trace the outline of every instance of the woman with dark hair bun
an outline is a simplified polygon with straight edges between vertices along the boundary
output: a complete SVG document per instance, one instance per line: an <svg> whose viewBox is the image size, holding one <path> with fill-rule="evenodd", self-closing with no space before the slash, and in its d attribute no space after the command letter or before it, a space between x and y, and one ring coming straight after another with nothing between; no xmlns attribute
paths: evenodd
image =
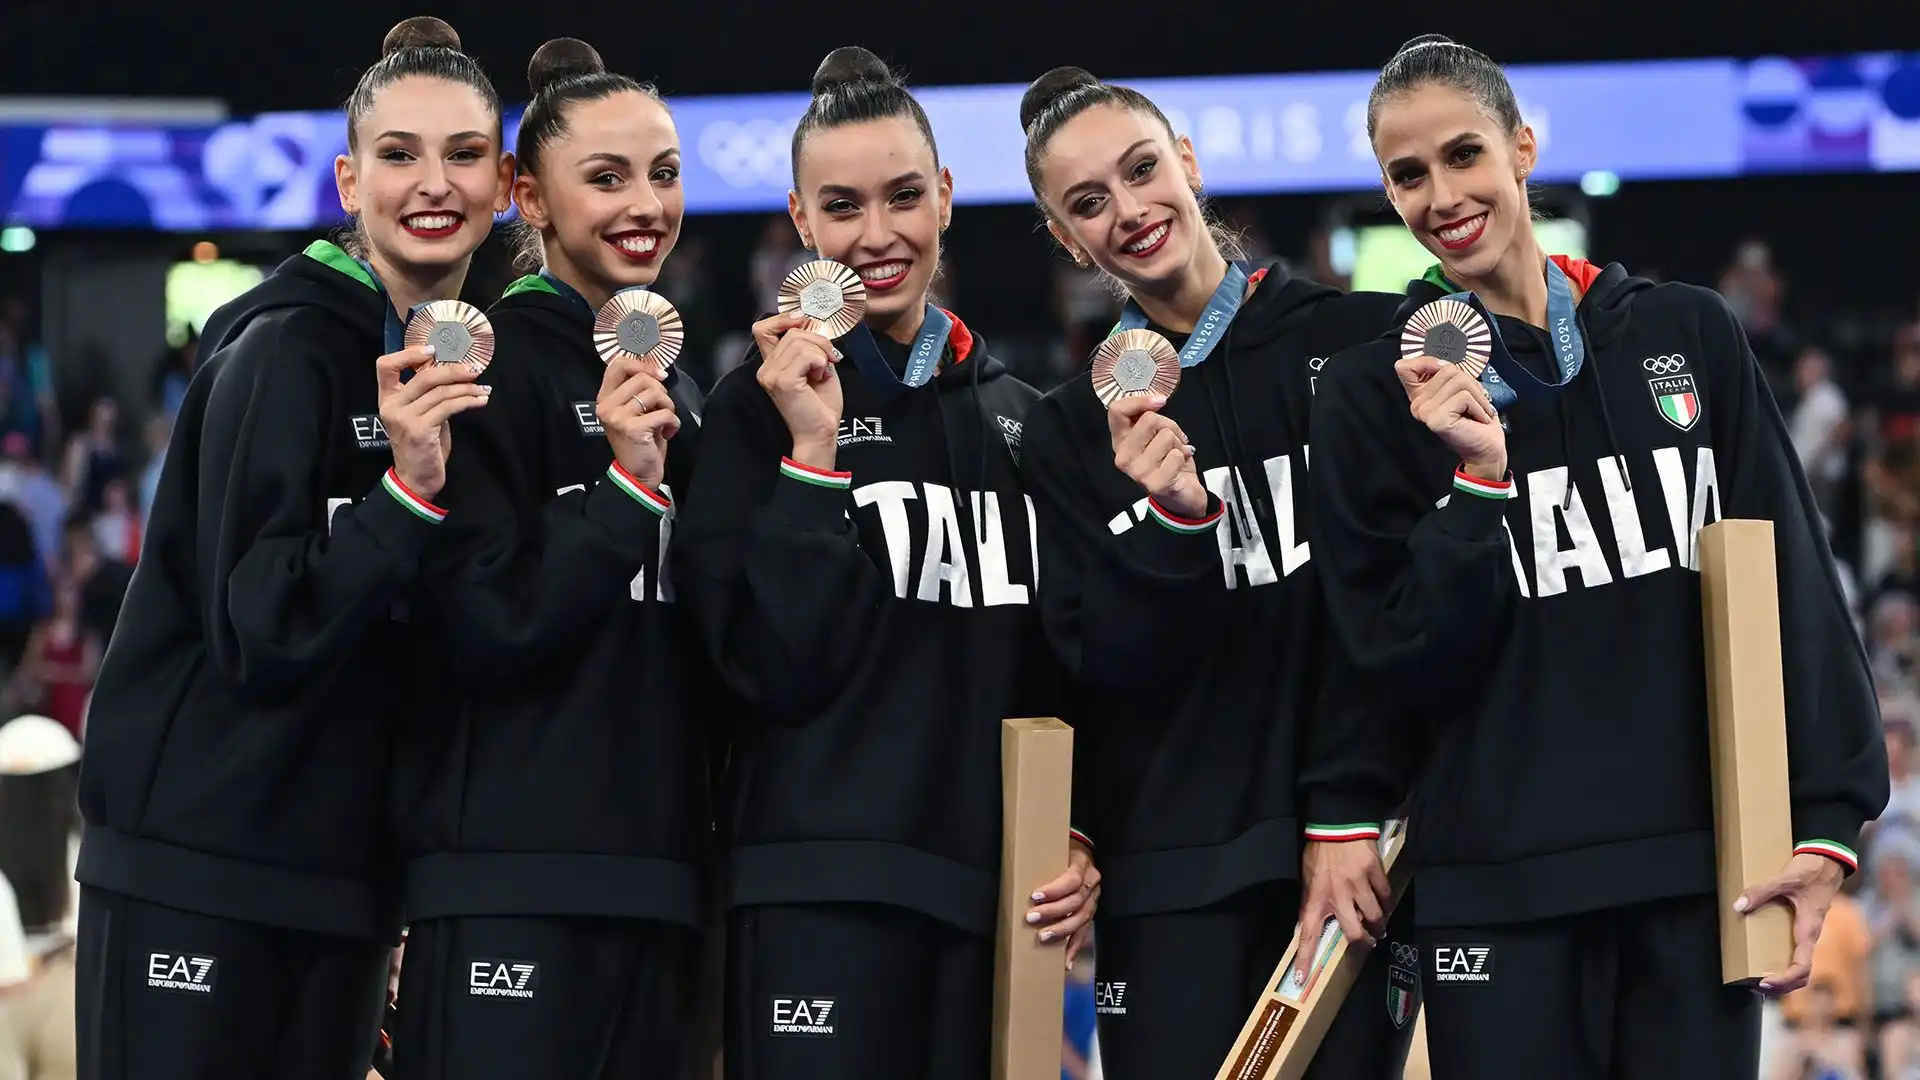
<svg viewBox="0 0 1920 1080"><path fill-rule="evenodd" d="M689 1061L710 815L702 728L698 650L663 579L676 499L690 473L700 392L671 365L678 320L650 289L679 234L683 210L678 133L654 87L606 70L596 50L574 38L547 41L529 62L530 101L518 130L516 195L532 274L515 281L489 312L498 347L488 374L497 390L488 408L452 425L461 454L448 473L448 496L463 512L432 559L415 617L435 645L448 687L433 716L403 728L399 753L409 933L393 1035L395 1080L682 1078ZM652 352L620 331L601 335L611 311L650 321Z"/></svg>
<svg viewBox="0 0 1920 1080"><path fill-rule="evenodd" d="M450 450L447 422L489 400L474 364L435 361L432 346L406 347L403 330L418 306L459 296L474 252L508 204L511 170L494 89L444 21L422 16L397 25L347 103L349 150L335 165L342 205L356 220L345 247L319 240L208 320L203 361L181 407L154 498L148 533L90 703L79 797L86 824L79 862L78 1029L81 1076L90 1080L364 1080L400 912L381 815L394 723L430 676L403 617L424 556L461 508L441 498Z"/></svg>
<svg viewBox="0 0 1920 1080"><path fill-rule="evenodd" d="M1409 287L1400 332L1331 360L1318 397L1314 548L1326 570L1333 623L1369 679L1395 692L1434 745L1414 787L1412 839L1431 1063L1436 1080L1554 1077L1569 1080L1752 1080L1758 1068L1759 995L1722 980L1698 534L1721 518L1771 521L1777 565L1794 851L1772 880L1751 882L1735 911L1781 901L1794 912L1792 961L1757 982L1760 995L1778 996L1804 985L1825 912L1855 860L1860 829L1884 808L1890 782L1872 683L1802 469L1740 325L1721 296L1693 284L1661 284L1541 248L1527 194L1540 149L1502 69L1484 54L1436 34L1410 40L1382 69L1368 102L1368 130L1388 199L1436 263Z"/></svg>
<svg viewBox="0 0 1920 1080"><path fill-rule="evenodd" d="M1328 631L1316 558L1306 541L1310 402L1326 356L1379 333L1399 301L1385 294L1348 294L1239 257L1232 237L1210 223L1194 150L1146 95L1068 66L1034 80L1020 103L1029 181L1052 234L1079 265L1096 267L1126 290L1124 316L1088 371L1044 396L1028 421L1024 472L1039 513L1042 556L1051 568L1038 593L1049 637L1081 691L1069 711L1079 733L1076 817L1101 842L1107 891L1097 935L1102 1067L1116 1080L1206 1076L1218 1070L1292 939L1297 919L1315 935L1333 917L1351 942L1378 946L1315 1058L1313 1077L1371 1080L1400 1076L1418 1003L1403 910L1390 927L1379 837L1404 793L1404 752ZM1150 384L1118 384L1118 356L1162 349Z"/></svg>
<svg viewBox="0 0 1920 1080"><path fill-rule="evenodd" d="M1055 715L1055 677L1031 598L1043 574L1016 466L1022 419L1036 392L1012 376L960 316L929 302L953 195L924 110L876 55L848 46L823 60L794 136L790 215L804 245L824 260L803 268L805 307L756 322L754 350L716 386L706 416L699 476L684 502L674 560L680 592L728 686L748 702L734 736L726 793L730 926L726 1064L730 1080L979 1080L990 1073L993 954L1001 841L1000 735L1003 718ZM1088 847L1076 840L1067 873L1037 887L1028 926L1069 959L1081 943L1099 888Z"/></svg>

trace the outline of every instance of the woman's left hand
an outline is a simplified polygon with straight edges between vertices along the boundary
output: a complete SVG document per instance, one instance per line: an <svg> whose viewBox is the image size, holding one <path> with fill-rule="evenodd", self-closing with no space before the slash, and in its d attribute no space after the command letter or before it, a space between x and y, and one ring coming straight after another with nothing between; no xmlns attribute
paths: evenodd
<svg viewBox="0 0 1920 1080"><path fill-rule="evenodd" d="M1066 963L1069 969L1089 936L1100 893L1101 872L1093 865L1092 851L1083 843L1076 838L1070 842L1069 867L1061 876L1031 895L1036 905L1026 916L1028 924L1037 929L1041 943L1066 942Z"/></svg>
<svg viewBox="0 0 1920 1080"><path fill-rule="evenodd" d="M1789 967L1783 972L1767 973L1757 987L1764 996L1778 997L1803 987L1809 981L1815 948L1827 913L1843 881L1844 874L1839 864L1823 855L1800 853L1792 856L1780 874L1770 881L1751 887L1736 901L1735 910L1743 914L1750 913L1771 902L1785 901L1794 913L1793 931L1794 947Z"/></svg>

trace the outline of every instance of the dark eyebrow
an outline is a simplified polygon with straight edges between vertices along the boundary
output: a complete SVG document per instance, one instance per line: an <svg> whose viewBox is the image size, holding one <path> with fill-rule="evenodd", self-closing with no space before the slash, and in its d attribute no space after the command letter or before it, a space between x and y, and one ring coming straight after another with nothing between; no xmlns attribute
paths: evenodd
<svg viewBox="0 0 1920 1080"><path fill-rule="evenodd" d="M1060 197L1063 204L1070 202L1083 189L1093 189L1100 186L1097 181L1087 180L1070 186ZM1155 140L1151 137L1142 139L1131 145L1116 159L1116 163L1122 165L1143 146L1150 144Z"/></svg>
<svg viewBox="0 0 1920 1080"><path fill-rule="evenodd" d="M680 152L679 147L668 147L655 155L653 162L658 163L670 157L678 156Z"/></svg>
<svg viewBox="0 0 1920 1080"><path fill-rule="evenodd" d="M822 185L818 190L818 197L831 197L856 198L860 193L857 189L843 185ZM915 170L895 177L885 182L882 186L886 188L896 188L912 183L925 183L925 175L919 171Z"/></svg>
<svg viewBox="0 0 1920 1080"><path fill-rule="evenodd" d="M624 155L608 152L596 152L588 155L576 162L577 166L599 161L613 165L617 167L630 169L632 164L630 159Z"/></svg>
<svg viewBox="0 0 1920 1080"><path fill-rule="evenodd" d="M1450 154L1462 144L1468 141L1479 138L1478 134L1473 132L1464 132L1455 136L1442 145L1441 152L1443 157ZM1396 168L1418 166L1420 163L1417 158L1410 156L1405 156L1389 162L1386 168L1389 173L1393 172Z"/></svg>
<svg viewBox="0 0 1920 1080"><path fill-rule="evenodd" d="M415 133L395 129L380 133L379 139L392 139L405 142L416 143L421 141L421 137ZM470 130L453 134L447 138L449 142L463 142L471 140L487 140L492 137L487 133L475 130Z"/></svg>

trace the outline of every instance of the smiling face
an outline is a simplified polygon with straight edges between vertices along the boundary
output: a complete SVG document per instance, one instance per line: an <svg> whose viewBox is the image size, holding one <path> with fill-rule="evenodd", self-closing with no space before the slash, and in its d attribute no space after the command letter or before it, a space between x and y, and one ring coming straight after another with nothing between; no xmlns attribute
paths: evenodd
<svg viewBox="0 0 1920 1080"><path fill-rule="evenodd" d="M1184 278L1198 256L1213 249L1197 195L1202 177L1189 140L1174 137L1158 118L1119 104L1100 104L1085 110L1062 126L1046 146L1039 166L1050 230L1079 263L1092 263L1133 291L1158 293Z"/></svg>
<svg viewBox="0 0 1920 1080"><path fill-rule="evenodd" d="M539 176L522 176L516 181L515 196L524 219L542 235L546 265L556 276L577 288L597 308L621 288L653 285L679 234L685 209L677 131L665 105L645 94L625 90L605 98L567 105L564 132L541 147Z"/></svg>
<svg viewBox="0 0 1920 1080"><path fill-rule="evenodd" d="M497 138L498 120L487 102L470 88L444 79L416 76L398 80L380 90L369 111L357 122L357 151L336 160L336 180L343 208L358 217L374 265L412 276L436 276L468 258L490 232L494 215L507 209L513 165Z"/></svg>
<svg viewBox="0 0 1920 1080"><path fill-rule="evenodd" d="M1469 95L1445 85L1428 84L1384 102L1379 110L1373 142L1388 197L1410 231L1456 281L1484 278L1531 228L1524 181L1536 162L1537 148L1530 126L1510 133Z"/></svg>
<svg viewBox="0 0 1920 1080"><path fill-rule="evenodd" d="M797 171L798 190L790 193L789 212L805 246L856 271L866 287L868 320L883 327L921 311L939 261L939 236L951 217L952 181L950 174L936 165L933 149L910 117L889 118L816 130L805 138Z"/></svg>

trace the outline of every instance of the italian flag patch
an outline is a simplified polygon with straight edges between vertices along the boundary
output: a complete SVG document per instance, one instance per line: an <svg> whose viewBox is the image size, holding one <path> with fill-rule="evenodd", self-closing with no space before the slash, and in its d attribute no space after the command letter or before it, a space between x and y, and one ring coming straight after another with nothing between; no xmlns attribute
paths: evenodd
<svg viewBox="0 0 1920 1080"><path fill-rule="evenodd" d="M1690 373L1649 379L1649 385L1657 408L1664 420L1683 432L1694 426L1701 413L1700 398L1694 378Z"/></svg>

